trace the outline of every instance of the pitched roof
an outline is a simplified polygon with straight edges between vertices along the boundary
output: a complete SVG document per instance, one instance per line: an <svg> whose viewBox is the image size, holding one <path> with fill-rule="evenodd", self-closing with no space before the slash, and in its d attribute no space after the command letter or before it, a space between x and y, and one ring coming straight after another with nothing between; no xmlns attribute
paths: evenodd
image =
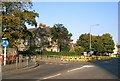
<svg viewBox="0 0 120 81"><path fill-rule="evenodd" d="M29 28L28 30L31 32L33 32L39 28Z"/></svg>
<svg viewBox="0 0 120 81"><path fill-rule="evenodd" d="M47 25L46 27L42 27L34 28L29 28L28 30L31 32L37 32L38 29L41 28L46 30L46 32L50 32L50 29Z"/></svg>
<svg viewBox="0 0 120 81"><path fill-rule="evenodd" d="M50 32L50 28L49 27L45 27L45 30L48 32Z"/></svg>

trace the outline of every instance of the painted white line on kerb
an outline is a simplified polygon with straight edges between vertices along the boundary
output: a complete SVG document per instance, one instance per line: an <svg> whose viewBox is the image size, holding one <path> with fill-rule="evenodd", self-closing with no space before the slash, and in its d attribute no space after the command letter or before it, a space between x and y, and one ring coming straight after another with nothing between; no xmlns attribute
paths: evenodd
<svg viewBox="0 0 120 81"><path fill-rule="evenodd" d="M47 79L55 77L61 75L61 73L51 76L44 78L42 79Z"/></svg>
<svg viewBox="0 0 120 81"><path fill-rule="evenodd" d="M66 71L68 72L71 72L77 70L85 68L94 67L93 65L84 65L84 66L77 68L70 70Z"/></svg>

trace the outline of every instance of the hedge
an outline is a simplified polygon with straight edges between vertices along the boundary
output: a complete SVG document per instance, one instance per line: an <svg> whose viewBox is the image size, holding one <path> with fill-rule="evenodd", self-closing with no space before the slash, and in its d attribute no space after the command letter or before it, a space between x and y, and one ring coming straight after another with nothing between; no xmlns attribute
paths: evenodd
<svg viewBox="0 0 120 81"><path fill-rule="evenodd" d="M47 52L45 51L41 54L44 55L53 55L66 56L78 56L79 54L75 52Z"/></svg>

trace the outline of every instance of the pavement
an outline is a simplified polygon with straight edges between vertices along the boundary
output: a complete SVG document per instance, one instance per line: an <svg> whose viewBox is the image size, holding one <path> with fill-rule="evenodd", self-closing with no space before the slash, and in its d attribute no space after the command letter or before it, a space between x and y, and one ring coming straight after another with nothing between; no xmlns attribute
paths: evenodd
<svg viewBox="0 0 120 81"><path fill-rule="evenodd" d="M33 62L29 63L28 67L26 62L22 62L24 63L18 63L17 67L16 69L16 64L12 64L0 67L2 68L2 72L3 74L7 73L20 72L22 71L31 69L36 67L40 65L36 64L34 63L36 62Z"/></svg>

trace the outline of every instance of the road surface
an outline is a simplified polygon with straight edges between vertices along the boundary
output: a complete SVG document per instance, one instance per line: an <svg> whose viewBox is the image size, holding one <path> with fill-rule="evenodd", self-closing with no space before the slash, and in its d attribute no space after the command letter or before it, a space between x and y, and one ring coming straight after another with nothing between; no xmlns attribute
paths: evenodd
<svg viewBox="0 0 120 81"><path fill-rule="evenodd" d="M12 81L17 81L19 80L24 81L22 80L28 81L26 80L31 81L37 81L53 79L53 80L56 79L67 79L65 80L70 79L118 79L119 74L119 70L117 69L119 69L118 65L119 67L118 59L111 59L113 60L103 61L87 62L69 62L59 63L39 62L40 65L37 67L32 69L19 71L15 72L5 73L4 72L2 76L3 80L3 81L7 81L11 80Z"/></svg>

